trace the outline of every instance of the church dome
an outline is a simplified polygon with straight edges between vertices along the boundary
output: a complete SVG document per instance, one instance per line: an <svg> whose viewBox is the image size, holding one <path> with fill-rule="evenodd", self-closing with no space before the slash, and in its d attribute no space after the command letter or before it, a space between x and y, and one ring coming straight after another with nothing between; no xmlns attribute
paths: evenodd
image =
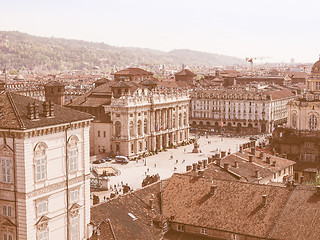
<svg viewBox="0 0 320 240"><path fill-rule="evenodd" d="M313 64L315 65L313 65L311 70L311 74L320 74L320 58L318 61Z"/></svg>

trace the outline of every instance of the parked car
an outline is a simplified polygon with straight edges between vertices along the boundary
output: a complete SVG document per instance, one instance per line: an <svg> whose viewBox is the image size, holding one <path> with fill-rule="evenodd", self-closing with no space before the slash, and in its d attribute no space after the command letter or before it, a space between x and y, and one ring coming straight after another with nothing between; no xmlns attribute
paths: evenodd
<svg viewBox="0 0 320 240"><path fill-rule="evenodd" d="M91 163L95 164L99 164L104 163L104 161L100 161L103 159L98 159L100 160L96 160Z"/></svg>
<svg viewBox="0 0 320 240"><path fill-rule="evenodd" d="M125 156L116 156L115 159L116 162L125 164L129 163L129 161L127 157Z"/></svg>

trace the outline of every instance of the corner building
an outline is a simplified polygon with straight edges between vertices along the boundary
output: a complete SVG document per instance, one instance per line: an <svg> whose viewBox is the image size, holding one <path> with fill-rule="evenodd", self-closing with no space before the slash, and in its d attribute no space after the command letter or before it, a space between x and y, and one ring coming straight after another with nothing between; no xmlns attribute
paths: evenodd
<svg viewBox="0 0 320 240"><path fill-rule="evenodd" d="M88 227L90 220L89 145L89 127L92 115L61 107L50 102L43 102L9 92L1 88L0 93L0 161L1 165L0 190L0 239L9 240L27 240L68 239L73 240L84 239L88 237Z"/></svg>

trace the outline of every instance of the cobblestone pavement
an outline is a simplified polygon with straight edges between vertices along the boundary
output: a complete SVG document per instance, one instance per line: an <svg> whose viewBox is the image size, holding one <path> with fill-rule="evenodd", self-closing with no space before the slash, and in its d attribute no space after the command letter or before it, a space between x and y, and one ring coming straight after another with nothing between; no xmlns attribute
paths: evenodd
<svg viewBox="0 0 320 240"><path fill-rule="evenodd" d="M231 151L231 153L235 152L239 149L239 145L250 140L248 137L232 138L223 137L215 135L206 137L202 136L198 139L199 147L202 153L192 153L194 145L183 146L176 149L169 149L163 152L160 152L156 155L151 156L135 161L131 161L127 164L122 165L114 162L104 164L120 170L121 174L110 178L110 186L117 185L119 190L121 185L122 184L127 184L134 190L141 188L143 179L148 175L159 174L161 179L165 179L171 177L173 173L178 172L178 173L185 172L187 165L191 165L199 160L207 159L208 156L211 156L220 151ZM102 191L93 193L99 196L101 201L103 201L104 197L108 197L111 191Z"/></svg>

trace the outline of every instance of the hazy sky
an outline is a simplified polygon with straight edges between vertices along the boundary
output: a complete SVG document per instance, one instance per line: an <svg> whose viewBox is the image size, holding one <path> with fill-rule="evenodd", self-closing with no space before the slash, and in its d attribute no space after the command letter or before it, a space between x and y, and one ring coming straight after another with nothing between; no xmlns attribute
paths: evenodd
<svg viewBox="0 0 320 240"><path fill-rule="evenodd" d="M57 37L102 42L115 46L140 47L157 49L167 51L175 49L190 49L222 54L243 58L248 57L270 57L266 61L289 61L294 57L296 62L314 62L319 59L320 49L320 0L314 0L158 0L36 0L0 0L0 30L15 30L39 36Z"/></svg>

